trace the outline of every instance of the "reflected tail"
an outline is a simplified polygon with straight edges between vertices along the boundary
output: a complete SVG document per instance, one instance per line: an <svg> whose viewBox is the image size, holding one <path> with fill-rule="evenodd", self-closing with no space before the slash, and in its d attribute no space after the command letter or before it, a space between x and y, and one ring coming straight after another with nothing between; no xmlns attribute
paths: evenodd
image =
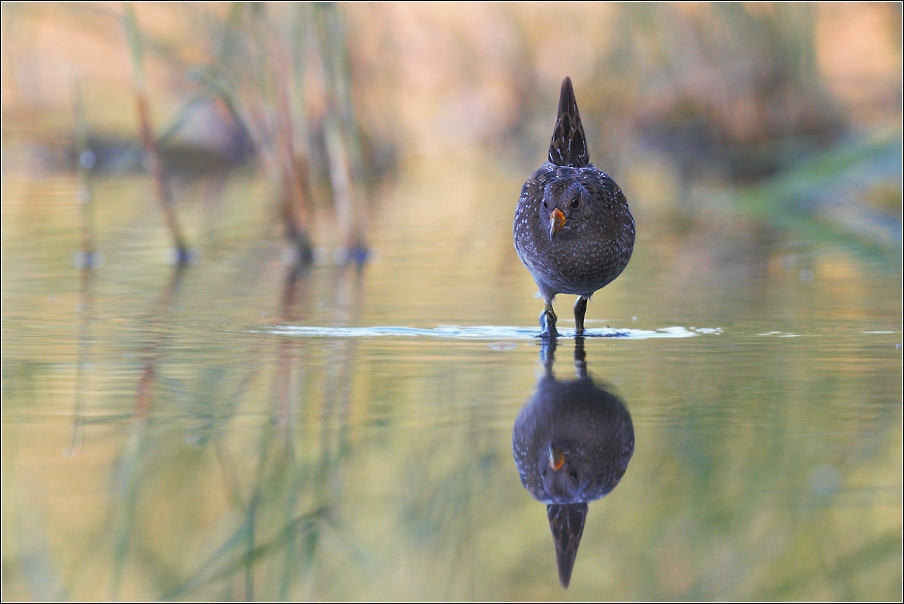
<svg viewBox="0 0 904 604"><path fill-rule="evenodd" d="M547 505L547 514L555 545L558 570L560 583L564 589L568 588L582 535L588 507L587 503L578 503L561 505L553 504Z"/></svg>

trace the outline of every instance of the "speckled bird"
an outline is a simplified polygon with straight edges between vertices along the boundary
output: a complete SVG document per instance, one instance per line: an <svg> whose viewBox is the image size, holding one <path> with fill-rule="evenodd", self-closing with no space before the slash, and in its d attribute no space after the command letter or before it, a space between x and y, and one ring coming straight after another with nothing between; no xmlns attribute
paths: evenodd
<svg viewBox="0 0 904 604"><path fill-rule="evenodd" d="M549 338L543 345L545 374L538 383L536 392L517 417L513 430L513 453L523 487L537 500L547 504L547 514L554 541L560 583L565 589L569 585L588 510L587 503L601 498L611 492L624 476L634 451L634 431L630 413L618 397L593 382L588 375L584 359L583 338L576 338L575 363L578 380L558 381L552 371L555 338Z"/></svg>
<svg viewBox="0 0 904 604"><path fill-rule="evenodd" d="M520 258L531 274L545 303L545 308L540 316L541 336L558 336L552 303L558 293L578 295L574 309L577 335L583 335L587 302L593 293L610 283L622 273L631 258L635 239L635 223L624 194L612 178L590 163L584 132L570 78L566 77L561 88L557 119L546 162L529 177L522 189L513 224L514 243Z"/></svg>

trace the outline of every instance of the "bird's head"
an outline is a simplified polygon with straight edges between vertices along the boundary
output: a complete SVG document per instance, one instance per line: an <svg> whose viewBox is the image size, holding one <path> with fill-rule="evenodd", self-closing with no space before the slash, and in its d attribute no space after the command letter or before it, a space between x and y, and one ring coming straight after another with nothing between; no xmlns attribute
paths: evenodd
<svg viewBox="0 0 904 604"><path fill-rule="evenodd" d="M554 179L547 184L544 190L542 199L539 205L540 223L544 231L548 234L551 241L556 240L560 241L572 238L575 234L580 233L588 222L587 218L590 214L593 198L584 186L576 179L567 177Z"/></svg>

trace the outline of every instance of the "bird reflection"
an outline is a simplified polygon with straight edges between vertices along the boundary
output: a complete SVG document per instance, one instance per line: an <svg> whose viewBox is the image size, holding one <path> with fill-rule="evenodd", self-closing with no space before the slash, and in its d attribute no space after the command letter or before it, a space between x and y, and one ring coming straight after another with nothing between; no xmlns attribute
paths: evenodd
<svg viewBox="0 0 904 604"><path fill-rule="evenodd" d="M547 514L555 545L560 584L568 588L588 509L587 503L601 498L609 493L623 477L634 450L634 432L631 417L623 402L615 395L595 384L588 376L583 337L575 339L574 362L578 380L556 380L553 370L556 339L543 341L540 355L545 370L535 393L518 415L513 430L513 451L522 484L535 499L547 504Z"/></svg>

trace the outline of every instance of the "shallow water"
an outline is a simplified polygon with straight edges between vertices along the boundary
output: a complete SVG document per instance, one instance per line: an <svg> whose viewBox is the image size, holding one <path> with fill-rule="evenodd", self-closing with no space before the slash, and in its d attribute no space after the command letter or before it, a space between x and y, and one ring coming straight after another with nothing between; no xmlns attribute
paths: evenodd
<svg viewBox="0 0 904 604"><path fill-rule="evenodd" d="M779 231L739 217L633 205L638 226L637 248L625 275L593 297L587 313L591 336L583 340L589 374L628 407L635 432L636 448L619 486L590 507L569 590L560 588L546 509L522 487L512 454L512 426L542 377L545 359L559 380L576 379L569 295L559 299L561 337L552 360L534 336L542 303L512 247L510 227L520 178L487 170L453 171L425 165L378 194L371 217L372 260L361 272L331 264L329 214L320 213L321 263L299 274L287 265L264 182L236 175L215 194L198 182L180 190L180 214L196 252L196 262L180 272L165 263L168 240L144 178L100 181L96 193L99 266L78 269L79 219L75 178L3 179L3 599L731 599L894 599L900 596L902 537L901 259Z"/></svg>

